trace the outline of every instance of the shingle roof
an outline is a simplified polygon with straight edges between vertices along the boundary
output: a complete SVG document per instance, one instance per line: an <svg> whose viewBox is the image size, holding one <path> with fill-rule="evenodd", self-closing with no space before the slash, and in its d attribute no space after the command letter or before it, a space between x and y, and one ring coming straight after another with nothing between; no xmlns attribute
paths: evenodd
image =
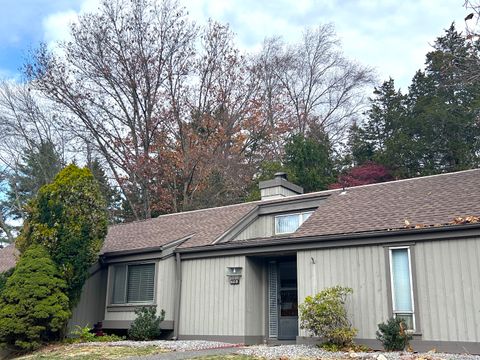
<svg viewBox="0 0 480 360"><path fill-rule="evenodd" d="M329 195L315 212L290 238L343 234L405 228L405 219L412 225L438 226L451 222L456 216L465 217L471 215L480 216L480 169L458 172L349 188L342 196L342 189L331 190L289 197L287 200ZM283 200L269 200L166 215L153 219L112 226L111 225L101 253L155 248L182 239L187 239L180 247L193 247L210 245L262 204L285 201ZM0 273L14 266L17 252L13 245L0 250Z"/></svg>
<svg viewBox="0 0 480 360"><path fill-rule="evenodd" d="M210 245L219 237L237 224L250 212L264 204L294 199L309 198L328 195L311 217L293 234L287 238L343 234L405 228L405 219L413 226L417 224L436 226L451 222L456 216L480 215L480 169L465 171L348 188L344 195L342 189L331 190L288 197L288 199L263 201L167 215L153 219L114 226L110 229L102 252L109 252L156 247L193 235L179 247L193 247Z"/></svg>
<svg viewBox="0 0 480 360"><path fill-rule="evenodd" d="M405 228L405 219L413 226L418 224L424 226L438 226L452 222L455 217L480 216L480 169L474 169L460 172L361 186L346 189L346 193L341 196L342 190L329 191L332 193L292 237L298 237L362 232Z"/></svg>
<svg viewBox="0 0 480 360"><path fill-rule="evenodd" d="M17 249L16 249L14 245L9 245L4 248L0 250L0 273L4 272L14 267L15 266L17 257L19 253Z"/></svg>
<svg viewBox="0 0 480 360"><path fill-rule="evenodd" d="M108 234L101 253L120 251L134 250L148 248L158 247L183 238L190 237L182 246L198 246L210 244L232 227L251 211L256 208L257 203L246 203L234 205L165 215L152 219L113 226L109 228Z"/></svg>

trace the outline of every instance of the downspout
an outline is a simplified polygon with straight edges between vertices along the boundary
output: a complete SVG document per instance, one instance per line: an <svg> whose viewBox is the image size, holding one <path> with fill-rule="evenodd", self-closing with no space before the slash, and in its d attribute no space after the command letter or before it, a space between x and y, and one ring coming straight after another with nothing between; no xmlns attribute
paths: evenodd
<svg viewBox="0 0 480 360"><path fill-rule="evenodd" d="M179 330L180 309L181 297L182 274L181 271L181 257L180 253L176 252L176 284L175 293L174 316L174 321L173 340L178 340Z"/></svg>

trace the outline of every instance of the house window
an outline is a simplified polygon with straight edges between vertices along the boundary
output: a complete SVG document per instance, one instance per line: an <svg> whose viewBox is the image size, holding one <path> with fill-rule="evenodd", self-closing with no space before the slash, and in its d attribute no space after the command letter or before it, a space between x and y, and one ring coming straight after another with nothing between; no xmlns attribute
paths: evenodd
<svg viewBox="0 0 480 360"><path fill-rule="evenodd" d="M400 247L398 248L390 248L390 266L392 294L393 316L397 318L402 318L407 326L408 330L415 330L415 324L413 291L411 264L410 247Z"/></svg>
<svg viewBox="0 0 480 360"><path fill-rule="evenodd" d="M117 265L113 267L113 278L112 301L113 304L135 303L144 303L153 302L154 298L154 290L155 264L149 263L150 264Z"/></svg>
<svg viewBox="0 0 480 360"><path fill-rule="evenodd" d="M295 232L309 217L313 212L312 210L308 212L298 213L293 214L279 215L275 217L275 234L286 234Z"/></svg>

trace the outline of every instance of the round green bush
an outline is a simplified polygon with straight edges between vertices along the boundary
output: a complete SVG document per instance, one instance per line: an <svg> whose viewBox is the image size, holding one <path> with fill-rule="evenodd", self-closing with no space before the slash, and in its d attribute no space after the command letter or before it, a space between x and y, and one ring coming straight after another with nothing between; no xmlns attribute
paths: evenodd
<svg viewBox="0 0 480 360"><path fill-rule="evenodd" d="M44 342L56 340L62 337L67 322L71 315L69 308L69 299L65 293L66 283L60 276L57 268L44 247L40 245L33 245L23 253L13 273L8 279L0 297L0 345L23 350L32 350L37 348Z"/></svg>
<svg viewBox="0 0 480 360"><path fill-rule="evenodd" d="M165 311L161 310L160 316L156 316L156 306L146 307L140 307L135 310L136 318L133 322L128 332L128 337L133 340L140 340L142 341L155 339L159 337L161 333L160 324L164 319Z"/></svg>
<svg viewBox="0 0 480 360"><path fill-rule="evenodd" d="M356 334L357 330L351 326L345 306L346 297L354 291L350 288L335 286L336 287L327 288L317 294L313 297L309 296L306 297L304 303L299 306L300 314L300 324L301 328L310 331L313 335L321 337L328 343L342 348L351 345Z"/></svg>
<svg viewBox="0 0 480 360"><path fill-rule="evenodd" d="M392 317L385 323L378 324L378 330L376 334L377 339L382 342L384 349L388 351L400 351L404 350L407 346L412 337L407 331L407 327L405 323L402 319Z"/></svg>

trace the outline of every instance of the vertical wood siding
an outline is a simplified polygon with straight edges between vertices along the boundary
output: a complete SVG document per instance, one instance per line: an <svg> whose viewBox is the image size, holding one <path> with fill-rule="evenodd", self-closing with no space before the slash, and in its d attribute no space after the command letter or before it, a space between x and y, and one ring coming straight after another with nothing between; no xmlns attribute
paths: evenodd
<svg viewBox="0 0 480 360"><path fill-rule="evenodd" d="M246 303L245 326L246 329L245 336L263 336L265 329L265 292L266 290L264 286L265 282L265 274L263 262L259 259L246 257L245 274L243 281L246 283L246 295L245 299Z"/></svg>
<svg viewBox="0 0 480 360"><path fill-rule="evenodd" d="M270 199L286 197L294 195L298 195L298 193L284 187L280 186L276 186L269 188L261 189L261 198L264 199Z"/></svg>
<svg viewBox="0 0 480 360"><path fill-rule="evenodd" d="M480 342L480 336L480 265L480 238L419 242L411 246L413 252L413 282L416 289L415 310L423 340L438 341ZM385 321L390 315L389 303L391 294L387 278L388 274L385 259L385 249L382 245L348 248L302 251L297 254L298 263L299 303L308 295L312 295L329 286L339 285L352 287L354 291L348 307L354 327L359 330L358 337L374 339L378 322ZM304 336L309 335L301 329L300 334Z"/></svg>
<svg viewBox="0 0 480 360"><path fill-rule="evenodd" d="M165 310L165 320L174 320L175 292L175 281L176 277L175 270L175 257L171 257L164 260L161 260L158 264L158 276L156 294L157 311L160 313L161 309Z"/></svg>
<svg viewBox="0 0 480 360"><path fill-rule="evenodd" d="M417 310L421 323L420 323L423 340L480 342L480 238L439 241L419 242L414 246L416 271L414 281L417 280L418 296Z"/></svg>
<svg viewBox="0 0 480 360"><path fill-rule="evenodd" d="M107 281L107 269L105 268L93 274L86 282L82 290L80 301L73 311L72 316L67 327L71 330L77 325L83 327L87 325L92 326L99 321L103 321L106 295Z"/></svg>
<svg viewBox="0 0 480 360"><path fill-rule="evenodd" d="M269 237L274 235L274 215L261 215L245 229L233 239L233 241L250 239L257 238Z"/></svg>
<svg viewBox="0 0 480 360"><path fill-rule="evenodd" d="M182 276L180 318L179 331L180 335L212 335L243 336L245 332L245 307L246 303L245 292L246 281L245 276L245 257L241 256L212 258L182 261ZM244 272L239 285L230 285L226 275L226 270L228 266L242 267Z"/></svg>
<svg viewBox="0 0 480 360"><path fill-rule="evenodd" d="M358 338L374 339L377 328L377 324L387 319L389 312L387 300L388 300L387 279L384 248L380 246L370 246L366 247L358 247L318 250L297 252L298 289L299 303L303 302L306 296L315 294L325 288L337 285L351 287L354 294L348 298L348 310L353 326L358 329ZM309 336L305 330L299 330L300 336Z"/></svg>

